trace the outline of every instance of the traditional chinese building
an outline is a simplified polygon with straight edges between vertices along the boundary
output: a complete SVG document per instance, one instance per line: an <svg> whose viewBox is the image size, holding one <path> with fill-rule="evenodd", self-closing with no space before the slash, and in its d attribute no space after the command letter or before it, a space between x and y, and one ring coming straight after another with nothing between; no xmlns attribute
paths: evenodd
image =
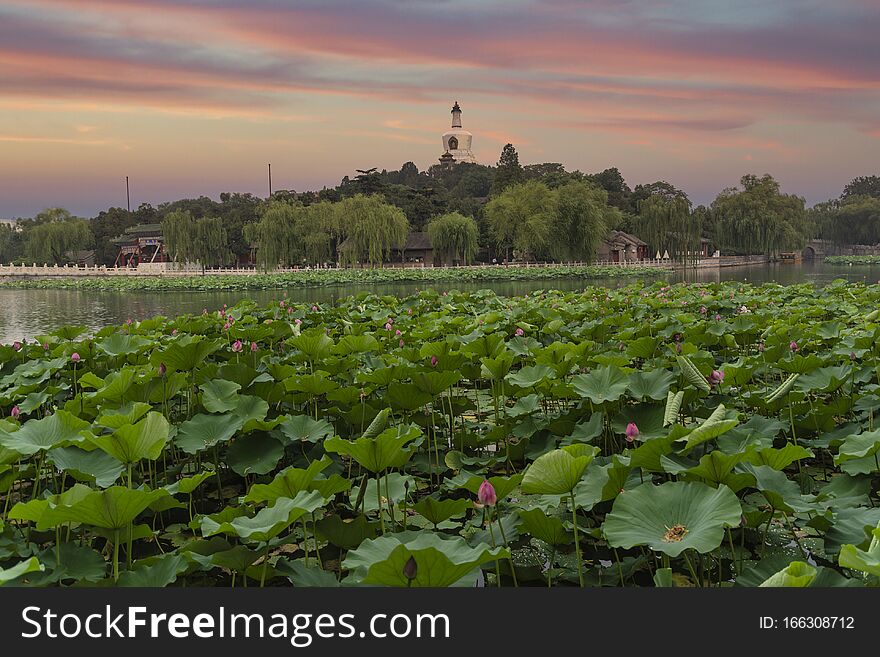
<svg viewBox="0 0 880 657"><path fill-rule="evenodd" d="M127 228L122 235L111 240L119 249L114 265L118 267L137 267L140 263L161 262L167 262L168 258L165 251L164 240L162 234L161 224L143 224Z"/></svg>
<svg viewBox="0 0 880 657"><path fill-rule="evenodd" d="M464 162L476 163L476 159L472 151L473 134L462 128L461 117L461 110L457 101L452 109L452 122L451 129L442 134L442 140L444 152L440 158L440 164L449 165Z"/></svg>
<svg viewBox="0 0 880 657"><path fill-rule="evenodd" d="M597 258L601 260L615 262L636 261L649 259L648 247L647 243L635 236L622 231L612 230L599 246L597 250Z"/></svg>

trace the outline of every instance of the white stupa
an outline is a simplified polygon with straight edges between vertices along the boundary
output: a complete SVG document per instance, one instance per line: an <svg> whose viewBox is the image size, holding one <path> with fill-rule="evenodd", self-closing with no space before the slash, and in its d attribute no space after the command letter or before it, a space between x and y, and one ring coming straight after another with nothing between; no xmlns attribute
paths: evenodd
<svg viewBox="0 0 880 657"><path fill-rule="evenodd" d="M473 138L472 133L462 128L461 117L461 111L457 100L452 109L452 125L450 130L443 133L442 140L444 152L440 159L440 163L447 164L466 162L475 163L476 159L471 150Z"/></svg>

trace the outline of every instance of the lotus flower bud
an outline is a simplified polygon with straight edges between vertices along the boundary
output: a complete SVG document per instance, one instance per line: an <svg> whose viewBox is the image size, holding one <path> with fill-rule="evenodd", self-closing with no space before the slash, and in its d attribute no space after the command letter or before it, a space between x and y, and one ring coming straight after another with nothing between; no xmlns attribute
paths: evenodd
<svg viewBox="0 0 880 657"><path fill-rule="evenodd" d="M636 424L630 421L626 427L625 432L626 442L632 443L639 434L639 430Z"/></svg>
<svg viewBox="0 0 880 657"><path fill-rule="evenodd" d="M18 406L16 405L14 406L13 406L10 412L10 416L14 419L18 418L20 414L20 410Z"/></svg>
<svg viewBox="0 0 880 657"><path fill-rule="evenodd" d="M167 368L164 362L160 362L159 366L158 367L158 372L161 377L165 377L167 373Z"/></svg>
<svg viewBox="0 0 880 657"><path fill-rule="evenodd" d="M791 341L789 345L790 350L793 352L797 352L799 349L798 345L796 341Z"/></svg>
<svg viewBox="0 0 880 657"><path fill-rule="evenodd" d="M403 339L401 339L399 340L399 346L403 348L405 343Z"/></svg>
<svg viewBox="0 0 880 657"><path fill-rule="evenodd" d="M250 348L251 352L255 352L258 350L258 346L256 342L251 342Z"/></svg>
<svg viewBox="0 0 880 657"><path fill-rule="evenodd" d="M81 359L80 355L76 352L73 352L70 358L72 362L76 363L80 361Z"/></svg>
<svg viewBox="0 0 880 657"><path fill-rule="evenodd" d="M723 382L725 375L723 371L719 370L713 370L708 378L708 382L713 386L717 385Z"/></svg>
<svg viewBox="0 0 880 657"><path fill-rule="evenodd" d="M438 360L436 356L432 356L430 362L432 367L436 367Z"/></svg>
<svg viewBox="0 0 880 657"><path fill-rule="evenodd" d="M417 576L418 568L417 563L413 556L411 555L404 565L403 570L403 574L411 583Z"/></svg>
<svg viewBox="0 0 880 657"><path fill-rule="evenodd" d="M20 351L22 347L22 346L21 342L17 341L13 342L12 347L15 351Z"/></svg>
<svg viewBox="0 0 880 657"><path fill-rule="evenodd" d="M232 351L237 353L242 351L243 346L241 340L237 340L233 343L232 347Z"/></svg>
<svg viewBox="0 0 880 657"><path fill-rule="evenodd" d="M518 327L515 331L515 336L520 337L524 335L524 333L523 329Z"/></svg>
<svg viewBox="0 0 880 657"><path fill-rule="evenodd" d="M497 497L495 489L488 480L484 480L478 490L478 500L481 505L486 506L494 506L497 502Z"/></svg>

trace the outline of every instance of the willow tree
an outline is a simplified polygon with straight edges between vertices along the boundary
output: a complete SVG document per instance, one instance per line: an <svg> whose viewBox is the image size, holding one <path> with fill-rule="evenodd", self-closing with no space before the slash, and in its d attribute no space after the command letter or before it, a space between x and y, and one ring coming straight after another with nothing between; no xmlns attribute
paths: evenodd
<svg viewBox="0 0 880 657"><path fill-rule="evenodd" d="M650 251L662 254L668 253L673 260L681 262L690 262L699 258L702 233L702 214L692 212L690 200L684 192L663 181L659 181L650 185L637 186L635 195L638 212L634 222L634 230L639 237L648 243Z"/></svg>
<svg viewBox="0 0 880 657"><path fill-rule="evenodd" d="M439 255L442 261L454 264L470 264L478 249L479 230L473 218L465 216L457 212L453 212L432 219L427 227L433 248Z"/></svg>
<svg viewBox="0 0 880 657"><path fill-rule="evenodd" d="M554 205L551 222L550 253L555 260L567 260L592 261L603 238L621 219L621 211L608 205L608 193L597 185L587 182L573 182L561 186L553 191Z"/></svg>
<svg viewBox="0 0 880 657"><path fill-rule="evenodd" d="M177 210L169 213L161 220L162 232L165 248L172 261L182 263L197 261L196 232L195 221L190 212Z"/></svg>
<svg viewBox="0 0 880 657"><path fill-rule="evenodd" d="M339 256L342 263L354 264L358 262L375 266L389 258L394 247L403 247L409 230L409 224L405 214L398 208L387 203L381 195L375 194L369 195L357 194L340 202L338 208L341 231L346 239L339 249Z"/></svg>
<svg viewBox="0 0 880 657"><path fill-rule="evenodd" d="M722 249L729 249L748 254L761 253L772 256L783 250L800 250L806 242L809 224L806 220L805 203L803 198L793 195L780 193L779 183L768 173L760 178L754 175L743 176L741 180L742 189L734 187L723 190L712 204L712 211L716 218L716 231L715 240Z"/></svg>
<svg viewBox="0 0 880 657"><path fill-rule="evenodd" d="M303 213L303 219L298 225L299 229L298 233L305 259L309 262L317 265L334 259L338 244L343 234L341 216L341 207L339 203L333 203L329 201L322 201L305 207Z"/></svg>
<svg viewBox="0 0 880 657"><path fill-rule="evenodd" d="M205 217L196 221L194 227L195 233L194 237L195 245L194 257L201 264L202 268L229 265L232 259L232 253L229 247L228 236L221 219L212 217Z"/></svg>
<svg viewBox="0 0 880 657"><path fill-rule="evenodd" d="M536 180L509 186L485 206L484 213L492 242L498 251L506 253L506 257L510 259L512 252L516 252L518 258L525 259L548 257L550 251L552 227L556 206L554 193L545 185Z"/></svg>
<svg viewBox="0 0 880 657"><path fill-rule="evenodd" d="M257 265L266 272L298 262L304 255L298 238L298 225L302 218L303 207L297 202L293 203L280 200L273 200L267 206L258 222L247 225L245 235L249 242L256 247Z"/></svg>
<svg viewBox="0 0 880 657"><path fill-rule="evenodd" d="M812 221L815 233L837 245L866 244L875 244L880 242L880 199L865 195L851 195L839 200L834 200L816 205L807 212Z"/></svg>
<svg viewBox="0 0 880 657"><path fill-rule="evenodd" d="M26 229L24 250L26 258L33 262L63 264L69 260L69 253L90 248L94 242L94 236L87 220L75 217L65 210L54 208L41 213L34 220L34 224Z"/></svg>

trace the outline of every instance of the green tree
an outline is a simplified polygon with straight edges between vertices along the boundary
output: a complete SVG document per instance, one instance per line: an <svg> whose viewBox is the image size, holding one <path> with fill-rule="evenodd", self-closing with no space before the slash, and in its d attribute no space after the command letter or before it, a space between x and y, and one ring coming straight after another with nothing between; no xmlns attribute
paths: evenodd
<svg viewBox="0 0 880 657"><path fill-rule="evenodd" d="M633 192L633 198L639 211L634 222L634 230L649 246L650 252L668 253L673 260L684 262L699 259L703 214L692 212L690 200L683 191L664 181L659 181L648 185L638 185Z"/></svg>
<svg viewBox="0 0 880 657"><path fill-rule="evenodd" d="M72 216L68 211L58 208L52 208L39 214L25 230L25 256L29 261L41 263L63 264L68 263L73 252L90 248L94 243L94 237L87 220Z"/></svg>
<svg viewBox="0 0 880 657"><path fill-rule="evenodd" d="M196 221L194 226L195 232L194 240L195 246L194 259L200 263L203 270L207 267L217 267L231 264L233 256L229 246L226 230L222 219L214 217L205 217Z"/></svg>
<svg viewBox="0 0 880 657"><path fill-rule="evenodd" d="M398 208L387 203L381 195L375 194L369 195L357 194L344 200L339 203L342 231L346 239L344 244L340 245L339 256L342 262L352 264L359 262L373 266L379 265L390 256L392 248L403 246L410 228L406 215Z"/></svg>
<svg viewBox="0 0 880 657"><path fill-rule="evenodd" d="M863 176L855 178L846 185L841 196L841 200L846 200L853 197L860 196L867 196L875 198L880 198L880 176Z"/></svg>
<svg viewBox="0 0 880 657"><path fill-rule="evenodd" d="M523 169L519 162L518 154L515 148L512 144L508 143L503 147L495 172L493 187L493 193L497 195L501 193L510 186L522 182L525 177Z"/></svg>
<svg viewBox="0 0 880 657"><path fill-rule="evenodd" d="M496 249L510 259L513 255L522 260L548 257L550 253L551 235L555 212L555 196L547 186L536 180L512 185L490 201L485 207L484 214L491 239Z"/></svg>
<svg viewBox="0 0 880 657"><path fill-rule="evenodd" d="M712 211L716 219L715 242L722 248L748 254L762 253L772 256L783 250L803 249L810 228L806 220L805 201L801 197L781 193L779 183L769 174L759 177L750 174L742 177L741 182L742 189L730 188L723 190L712 204Z"/></svg>
<svg viewBox="0 0 880 657"><path fill-rule="evenodd" d="M620 210L608 205L608 193L591 183L584 181L568 183L553 191L555 203L551 224L550 247L550 255L557 260L592 261L601 242L612 226L620 221Z"/></svg>
<svg viewBox="0 0 880 657"><path fill-rule="evenodd" d="M245 236L256 249L258 266L265 271L270 271L299 262L304 254L302 247L297 240L298 229L297 224L301 221L303 207L298 201L288 202L280 200L271 200L265 209L259 221L246 225Z"/></svg>
<svg viewBox="0 0 880 657"><path fill-rule="evenodd" d="M0 226L0 264L9 263L19 258L21 253L21 235L12 226L3 222Z"/></svg>
<svg viewBox="0 0 880 657"><path fill-rule="evenodd" d="M875 244L880 242L880 197L877 198L865 195L848 196L842 201L835 200L818 204L808 211L808 216L812 221L814 232L824 239L830 240L837 245L866 244Z"/></svg>
<svg viewBox="0 0 880 657"><path fill-rule="evenodd" d="M162 222L162 232L166 250L172 261L180 263L197 262L197 253L195 220L189 210L175 210L166 214Z"/></svg>
<svg viewBox="0 0 880 657"><path fill-rule="evenodd" d="M629 186L620 172L615 166L604 170L598 173L590 175L589 178L607 192L608 196L608 204L619 209L624 212L632 212L636 209L631 199L633 193Z"/></svg>
<svg viewBox="0 0 880 657"><path fill-rule="evenodd" d="M459 213L450 213L432 219L426 227L434 249L444 263L461 264L470 264L478 249L479 230L473 218L465 216Z"/></svg>

